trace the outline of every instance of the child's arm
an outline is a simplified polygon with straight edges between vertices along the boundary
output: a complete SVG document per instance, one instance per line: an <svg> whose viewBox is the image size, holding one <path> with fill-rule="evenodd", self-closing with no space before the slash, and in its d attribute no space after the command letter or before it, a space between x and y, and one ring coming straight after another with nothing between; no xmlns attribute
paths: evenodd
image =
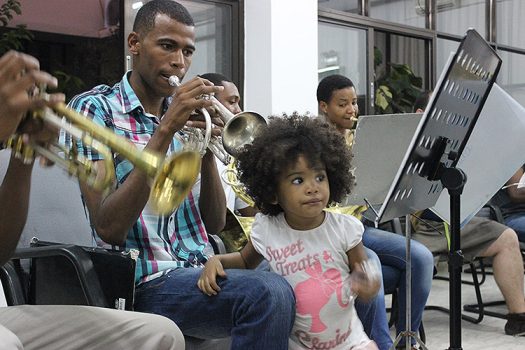
<svg viewBox="0 0 525 350"><path fill-rule="evenodd" d="M253 269L261 262L263 258L254 248L250 240L240 252L212 256L205 265L198 281L198 286L201 291L209 296L217 294L220 290L215 277L219 276L225 278L228 276L224 270L232 268L237 269Z"/></svg>
<svg viewBox="0 0 525 350"><path fill-rule="evenodd" d="M374 297L377 293L380 287L380 281L377 275L377 272L371 271L365 271L363 268L368 260L362 243L361 241L358 245L346 252L349 260L349 265L351 269L352 281L352 291L364 300L368 300Z"/></svg>

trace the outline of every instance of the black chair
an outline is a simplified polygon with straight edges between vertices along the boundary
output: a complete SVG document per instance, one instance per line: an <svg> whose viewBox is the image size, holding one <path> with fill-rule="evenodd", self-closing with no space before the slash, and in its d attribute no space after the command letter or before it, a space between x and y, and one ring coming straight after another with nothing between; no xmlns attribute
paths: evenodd
<svg viewBox="0 0 525 350"><path fill-rule="evenodd" d="M477 324L483 320L484 316L489 314L484 309L485 304L483 302L480 286L485 282L486 278L485 266L481 257L471 262L466 262L469 266L469 270L472 276L472 281L462 279L462 284L473 285L476 297L476 304L470 304L476 306L478 310L476 312L464 309L465 311L477 313L477 317L473 317L469 315L463 314L461 315L462 319L472 323ZM450 313L449 309L445 307L437 305L427 305L424 310L432 310ZM439 275L436 273L433 279L449 281L449 277ZM448 260L447 255L441 254L438 259ZM479 274L481 274L481 278L479 278Z"/></svg>
<svg viewBox="0 0 525 350"><path fill-rule="evenodd" d="M30 248L17 249L12 259L0 269L0 275L6 296L9 305L31 304L72 305L84 305L133 310L135 260L129 252L109 251L101 248L91 247L84 247L68 244L60 244L35 240ZM26 260L30 263L24 268Z"/></svg>

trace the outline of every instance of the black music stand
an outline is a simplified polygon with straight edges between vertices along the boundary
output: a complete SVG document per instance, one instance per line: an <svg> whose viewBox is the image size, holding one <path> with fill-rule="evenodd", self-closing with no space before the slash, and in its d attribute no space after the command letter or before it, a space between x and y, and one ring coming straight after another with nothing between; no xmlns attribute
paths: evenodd
<svg viewBox="0 0 525 350"><path fill-rule="evenodd" d="M394 345L403 337L412 337L421 343L418 337L411 330L411 294L410 224L408 214L434 206L443 188L447 188L450 196L450 212L451 240L449 256L450 292L450 349L461 350L461 271L463 259L460 244L460 197L467 177L462 170L455 167L471 133L501 66L501 60L494 51L475 30L470 28L441 76L387 196L380 208L370 207L364 216L378 224L407 214L407 302L406 330L398 336ZM411 344L407 341L407 350Z"/></svg>

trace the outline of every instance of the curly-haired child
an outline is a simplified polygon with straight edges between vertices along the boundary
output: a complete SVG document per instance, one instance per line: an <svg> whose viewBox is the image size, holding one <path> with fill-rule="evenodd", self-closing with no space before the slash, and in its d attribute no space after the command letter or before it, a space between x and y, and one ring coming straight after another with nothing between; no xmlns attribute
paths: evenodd
<svg viewBox="0 0 525 350"><path fill-rule="evenodd" d="M351 191L353 184L353 177L350 172L351 155L342 138L333 127L320 119L295 115L271 118L268 127L261 131L251 145L247 145L238 157L237 162L240 179L261 212L256 217L249 242L240 252L214 256L207 262L198 282L199 288L206 294L212 296L220 292L221 279L228 277L224 269L233 268L255 268L265 257L273 271L283 276L293 288L296 298L296 316L289 343L291 349L377 349L376 344L367 337L355 312L353 302L356 295L366 299L375 295L381 286L373 267L366 264L366 254L360 239L364 230L360 221L351 216L324 211L328 204L339 201Z"/></svg>

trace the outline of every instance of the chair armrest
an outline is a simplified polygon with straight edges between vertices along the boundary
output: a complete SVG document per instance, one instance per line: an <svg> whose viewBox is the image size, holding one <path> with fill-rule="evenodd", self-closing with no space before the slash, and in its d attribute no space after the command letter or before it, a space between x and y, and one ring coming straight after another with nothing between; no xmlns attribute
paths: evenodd
<svg viewBox="0 0 525 350"><path fill-rule="evenodd" d="M19 277L17 272L14 266L12 261L8 261L7 263L0 267L0 278L8 306L21 305L26 304L25 295L21 285Z"/></svg>
<svg viewBox="0 0 525 350"><path fill-rule="evenodd" d="M486 204L485 207L489 208L492 219L499 222L504 224L505 222L502 212L499 206L498 206L490 202Z"/></svg>

